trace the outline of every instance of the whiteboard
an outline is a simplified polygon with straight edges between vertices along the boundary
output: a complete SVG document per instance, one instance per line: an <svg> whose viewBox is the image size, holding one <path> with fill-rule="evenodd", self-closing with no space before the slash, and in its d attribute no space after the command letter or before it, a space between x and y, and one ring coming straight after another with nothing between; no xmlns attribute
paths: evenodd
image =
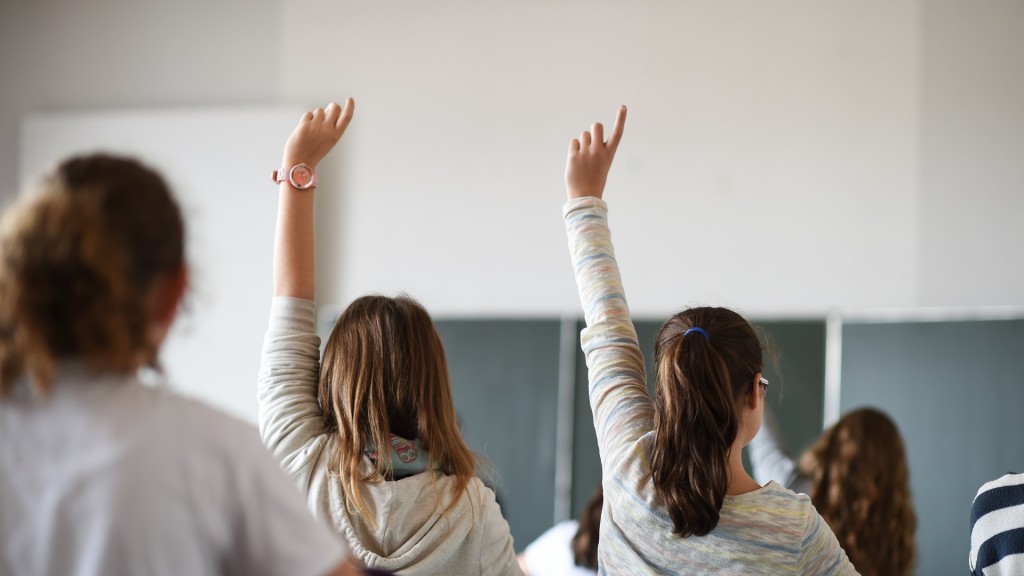
<svg viewBox="0 0 1024 576"><path fill-rule="evenodd" d="M275 107L58 113L32 116L22 125L20 179L23 185L30 184L60 160L72 154L100 151L132 155L160 171L166 177L182 208L187 227L186 250L191 269L191 284L184 307L162 350L161 360L170 385L176 390L208 402L246 420L257 421L256 384L262 339L266 329L272 290L272 253L278 188L270 181L270 174L280 161L282 146L304 109Z"/></svg>

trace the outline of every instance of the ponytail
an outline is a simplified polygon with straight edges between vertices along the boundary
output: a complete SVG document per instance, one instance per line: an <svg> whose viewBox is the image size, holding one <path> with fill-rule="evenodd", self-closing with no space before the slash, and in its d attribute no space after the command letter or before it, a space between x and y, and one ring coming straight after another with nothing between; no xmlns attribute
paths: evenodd
<svg viewBox="0 0 1024 576"><path fill-rule="evenodd" d="M729 482L729 457L739 429L742 396L752 390L753 377L762 369L761 347L757 337L749 323L733 311L722 308L692 308L670 318L659 332L655 348L656 374L656 394L655 433L651 467L655 491L664 502L674 526L673 532L683 537L705 535L717 526L720 511Z"/></svg>
<svg viewBox="0 0 1024 576"><path fill-rule="evenodd" d="M183 225L178 208L161 176L135 161L100 155L72 158L62 163L43 183L40 190L9 209L0 225L0 397L12 392L15 380L27 373L36 392L47 393L58 359L75 358L98 371L130 372L155 359L157 344L148 333L150 318L146 300L155 279L177 271L183 264Z"/></svg>

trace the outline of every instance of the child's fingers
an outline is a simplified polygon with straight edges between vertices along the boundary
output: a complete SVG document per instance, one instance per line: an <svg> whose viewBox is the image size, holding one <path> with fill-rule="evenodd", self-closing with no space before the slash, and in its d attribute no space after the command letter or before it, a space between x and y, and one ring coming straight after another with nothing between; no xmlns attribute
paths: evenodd
<svg viewBox="0 0 1024 576"><path fill-rule="evenodd" d="M580 141L577 139L572 139L569 145L569 154L570 156L574 154L579 152L581 147Z"/></svg>
<svg viewBox="0 0 1024 576"><path fill-rule="evenodd" d="M584 131L581 135L579 139L581 143L582 148L589 148L592 141L590 132Z"/></svg>
<svg viewBox="0 0 1024 576"><path fill-rule="evenodd" d="M325 121L331 125L335 125L340 115L341 111L341 107L335 102L330 102L325 110Z"/></svg>
<svg viewBox="0 0 1024 576"><path fill-rule="evenodd" d="M316 108L313 112L313 119L316 120L321 120L325 117L325 112L323 108Z"/></svg>
<svg viewBox="0 0 1024 576"><path fill-rule="evenodd" d="M593 135L593 139L595 144L604 145L603 126L601 123L597 122L593 124L592 123L591 132Z"/></svg>
<svg viewBox="0 0 1024 576"><path fill-rule="evenodd" d="M608 145L614 153L622 137L627 113L627 109L625 105L619 107L613 128L611 136L608 141Z"/></svg>

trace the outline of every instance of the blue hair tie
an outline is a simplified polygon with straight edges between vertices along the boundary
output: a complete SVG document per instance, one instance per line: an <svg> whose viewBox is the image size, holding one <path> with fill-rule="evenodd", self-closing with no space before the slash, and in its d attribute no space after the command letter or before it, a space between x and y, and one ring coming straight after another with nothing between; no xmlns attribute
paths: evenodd
<svg viewBox="0 0 1024 576"><path fill-rule="evenodd" d="M683 335L684 337L688 335L692 332L698 333L703 336L706 342L709 342L709 337L707 333L703 328L697 327L692 327L685 331Z"/></svg>

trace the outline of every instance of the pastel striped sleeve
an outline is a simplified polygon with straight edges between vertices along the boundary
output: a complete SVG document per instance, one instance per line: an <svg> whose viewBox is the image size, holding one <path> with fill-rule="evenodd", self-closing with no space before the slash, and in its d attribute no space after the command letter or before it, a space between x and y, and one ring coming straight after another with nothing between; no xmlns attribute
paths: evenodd
<svg viewBox="0 0 1024 576"><path fill-rule="evenodd" d="M574 272L587 326L582 332L581 339L589 371L589 391L603 470L606 475L618 465L633 457L632 449L638 439L653 430L653 409L646 387L646 376L642 355L626 301L607 221L607 206L601 199L588 197L568 201L563 210Z"/></svg>
<svg viewBox="0 0 1024 576"><path fill-rule="evenodd" d="M802 543L798 563L798 574L830 576L842 576L858 574L830 528L814 507L809 505L806 528Z"/></svg>

